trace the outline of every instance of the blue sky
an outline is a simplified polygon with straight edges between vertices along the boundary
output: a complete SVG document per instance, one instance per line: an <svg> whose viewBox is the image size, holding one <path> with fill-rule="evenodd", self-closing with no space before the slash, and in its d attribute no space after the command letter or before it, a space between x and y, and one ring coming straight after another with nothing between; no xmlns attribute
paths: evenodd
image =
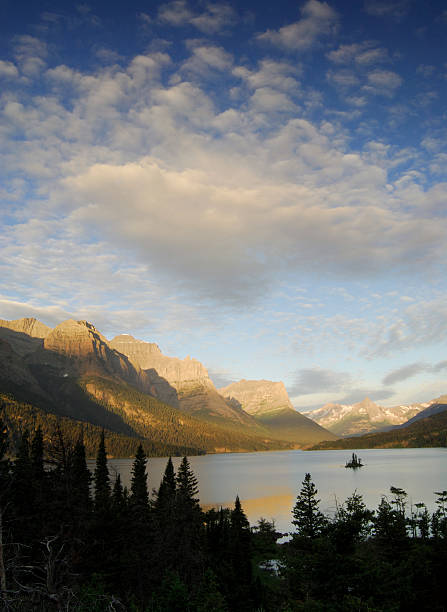
<svg viewBox="0 0 447 612"><path fill-rule="evenodd" d="M122 331L159 344L165 355L194 356L206 365L218 386L241 378L283 380L297 409L317 408L327 401L353 402L368 396L385 406L430 399L446 391L447 288L446 284L447 136L446 97L447 75L447 10L442 2L363 0L355 2L163 2L3 2L0 11L0 223L0 318L35 316L51 326L69 317L90 320L109 338Z"/></svg>

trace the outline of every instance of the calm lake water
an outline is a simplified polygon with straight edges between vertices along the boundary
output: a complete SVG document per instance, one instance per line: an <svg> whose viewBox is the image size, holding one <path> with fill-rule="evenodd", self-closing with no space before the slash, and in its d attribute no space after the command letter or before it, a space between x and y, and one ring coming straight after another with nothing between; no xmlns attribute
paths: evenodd
<svg viewBox="0 0 447 612"><path fill-rule="evenodd" d="M189 458L191 466L199 481L199 495L202 506L209 507L232 506L237 494L252 525L261 517L274 519L278 530L282 532L291 531L291 511L306 471L310 472L318 490L318 496L321 500L320 509L327 514L334 512L337 502L341 503L355 491L361 494L369 509L376 509L383 495L388 495L391 486L403 488L408 494L408 505L424 501L431 512L435 507L434 491L447 490L447 449L372 449L357 451L365 466L357 470L347 469L343 466L353 451L340 450L332 451L289 451L217 454ZM166 464L167 458L151 458L148 462L149 489L158 488ZM112 474L119 471L124 485L130 486L132 459L110 459L109 464ZM174 468L178 467L181 458L173 458Z"/></svg>

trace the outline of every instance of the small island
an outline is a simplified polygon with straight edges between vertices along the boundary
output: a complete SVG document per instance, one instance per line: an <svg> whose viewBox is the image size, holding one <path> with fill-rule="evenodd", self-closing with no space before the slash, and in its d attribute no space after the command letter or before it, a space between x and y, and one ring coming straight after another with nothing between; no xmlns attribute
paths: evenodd
<svg viewBox="0 0 447 612"><path fill-rule="evenodd" d="M362 463L360 458L354 453L352 453L352 457L351 460L347 461L345 465L346 468L351 468L356 469L361 467L365 464Z"/></svg>

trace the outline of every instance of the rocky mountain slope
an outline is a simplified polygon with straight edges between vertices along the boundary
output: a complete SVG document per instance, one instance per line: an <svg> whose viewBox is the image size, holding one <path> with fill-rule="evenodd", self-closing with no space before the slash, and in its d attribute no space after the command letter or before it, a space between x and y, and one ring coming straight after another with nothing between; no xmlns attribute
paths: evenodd
<svg viewBox="0 0 447 612"><path fill-rule="evenodd" d="M237 406L250 414L261 424L267 427L279 437L286 440L294 441L300 444L307 444L315 441L336 439L336 436L313 421L295 410L292 405L283 383L264 380L242 380L219 389L219 393L224 396L230 405Z"/></svg>
<svg viewBox="0 0 447 612"><path fill-rule="evenodd" d="M275 448L291 448L291 444L277 439L241 409L232 409L218 394L208 377L206 370L198 362L191 364L192 360L165 361L163 373L171 375L168 366L177 365L174 381L178 386L179 394L185 394L185 383L190 385L187 400L194 402L194 394L190 391L195 383L199 394L206 393L207 408L214 402L223 409L215 423L208 423L157 399L158 390L170 390L171 395L178 403L177 390L153 368L144 369L113 347L93 325L85 321L65 321L51 330L26 319L0 327L0 393L5 393L17 402L28 403L38 410L102 427L118 434L156 441L159 448L167 445L171 448L193 448L207 452L253 450L267 450ZM225 414L237 415L239 421L236 429L234 419L225 418ZM195 372L200 374L199 383L190 378ZM195 404L190 412L200 413ZM183 369L177 362L185 362L187 368ZM158 352L159 363L164 357Z"/></svg>
<svg viewBox="0 0 447 612"><path fill-rule="evenodd" d="M331 403L327 404L320 408L311 412L305 413L308 417L335 434L339 436L347 436L360 434L373 431L378 431L391 426L402 424L422 410L427 405L421 404L403 405L390 408L381 407L373 402L367 397L363 401L350 405Z"/></svg>
<svg viewBox="0 0 447 612"><path fill-rule="evenodd" d="M416 404L423 408L416 415L411 418L404 424L398 426L399 428L404 427L427 417L443 412L447 409L447 395L443 395L426 403L422 404Z"/></svg>
<svg viewBox="0 0 447 612"><path fill-rule="evenodd" d="M209 377L207 369L198 361L189 357L181 359L164 355L156 344L144 342L136 339L129 335L121 335L116 337L109 343L111 347L126 355L133 364L149 374L154 371L176 391L176 398L163 395L163 401L179 407L185 412L213 422L229 421L236 426L242 426L251 428L262 434L262 431L254 419L238 407L229 405L217 391L213 383Z"/></svg>

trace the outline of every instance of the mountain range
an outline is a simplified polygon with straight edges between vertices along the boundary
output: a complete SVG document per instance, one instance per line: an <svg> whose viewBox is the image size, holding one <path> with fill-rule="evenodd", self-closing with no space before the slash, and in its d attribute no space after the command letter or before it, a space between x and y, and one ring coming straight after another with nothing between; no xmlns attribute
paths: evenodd
<svg viewBox="0 0 447 612"><path fill-rule="evenodd" d="M62 322L53 329L34 319L26 318L13 321L0 320L0 409L10 428L19 428L26 424L64 419L65 426L77 431L82 426L105 428L117 449L131 448L130 440L151 442L154 454L174 454L187 448L192 452L209 452L298 448L318 441L335 439L335 435L294 410L282 384L265 381L248 381L254 389L257 385L264 390L257 393L261 398L267 385L281 392L283 405L261 402L257 409L238 401L236 390L228 399L214 387L206 369L198 360L164 356L156 344L140 341L127 334L119 335L109 341L90 322L69 320Z"/></svg>
<svg viewBox="0 0 447 612"><path fill-rule="evenodd" d="M383 407L376 404L367 397L363 401L349 405L347 404L329 403L318 409L305 414L310 418L339 437L355 435L387 429L394 426L403 424L436 401L403 405L392 407Z"/></svg>
<svg viewBox="0 0 447 612"><path fill-rule="evenodd" d="M428 406L404 424L398 425L384 431L343 438L335 441L324 441L315 445L311 450L344 449L377 448L398 448L447 447L447 396L443 395Z"/></svg>

